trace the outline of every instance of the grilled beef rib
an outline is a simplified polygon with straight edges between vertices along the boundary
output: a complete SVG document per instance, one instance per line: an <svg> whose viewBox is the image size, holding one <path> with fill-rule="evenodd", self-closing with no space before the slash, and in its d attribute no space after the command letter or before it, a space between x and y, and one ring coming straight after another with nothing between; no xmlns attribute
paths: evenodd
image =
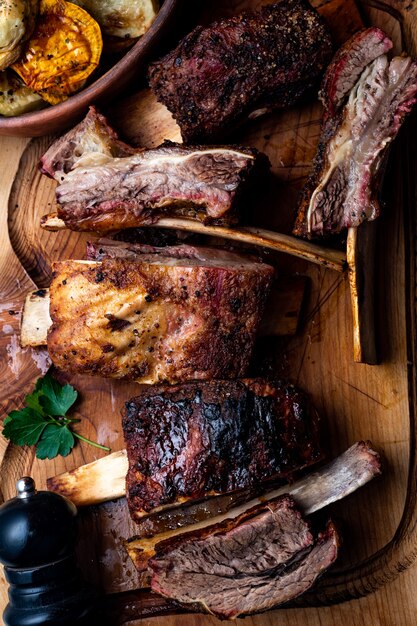
<svg viewBox="0 0 417 626"><path fill-rule="evenodd" d="M205 141L222 137L241 121L261 114L273 109L291 106L309 88L315 84L331 57L331 44L328 29L318 13L305 0L289 0L262 7L259 11L245 13L215 22L205 28L199 26L186 36L174 50L150 66L149 73L150 85L159 100L170 110L180 127L184 142Z"/></svg>
<svg viewBox="0 0 417 626"><path fill-rule="evenodd" d="M179 144L167 142L157 148L136 153L131 156L120 158L102 157L98 165L80 166L69 172L57 189L58 215L72 230L85 230L106 231L151 224L164 215L178 215L194 218L207 223L228 224L238 221L235 209L239 193L260 159L255 149L224 147L185 147Z"/></svg>
<svg viewBox="0 0 417 626"><path fill-rule="evenodd" d="M107 259L101 262L67 260L53 264L53 278L50 289L50 311L52 325L48 333L48 350L54 364L64 371L128 379L150 384L161 382L177 383L192 379L235 378L246 373L256 333L274 273L272 266L254 262L239 254L224 252L213 259L181 259L154 255L145 262L120 259Z"/></svg>
<svg viewBox="0 0 417 626"><path fill-rule="evenodd" d="M295 471L315 463L323 458L319 441L318 418L306 395L291 385L259 379L245 380L192 382L172 387L150 387L126 403L123 419L123 427L129 463L127 478L127 498L132 517L136 520L164 506L171 506L217 494L252 488L269 479L286 483Z"/></svg>
<svg viewBox="0 0 417 626"><path fill-rule="evenodd" d="M105 232L151 224L166 215L179 215L210 223L221 224L234 224L238 220L237 207L242 193L255 175L257 170L268 169L269 160L255 149L235 146L188 146L167 142L154 149L134 149L120 141L104 117L92 108L84 121L55 142L41 159L41 171L57 180L56 196L58 205L58 217L72 230L88 230Z"/></svg>
<svg viewBox="0 0 417 626"><path fill-rule="evenodd" d="M300 595L310 588L321 574L336 560L338 552L338 535L332 523L328 524L324 532L315 538L308 524L297 509L291 497L284 496L255 507L236 519L192 533L187 533L157 544L155 556L148 562L152 573L151 586L152 590L192 608L210 613L221 619L231 619L267 610L289 601Z"/></svg>
<svg viewBox="0 0 417 626"><path fill-rule="evenodd" d="M339 232L346 228L359 226L363 221L375 219L379 214L378 191L384 160L389 145L396 135L402 123L416 101L417 87L417 62L408 57L394 57L390 62L385 53L393 45L380 29L370 28L354 36L337 54L326 73L321 93L325 109L320 139L312 173L304 189L294 230L294 234L310 238ZM359 75L357 82L352 87L352 82Z"/></svg>
<svg viewBox="0 0 417 626"><path fill-rule="evenodd" d="M361 442L356 443L342 454L324 466L289 485L281 486L265 492L265 482L259 496L250 498L247 491L230 493L208 499L203 502L189 502L180 507L162 510L137 521L137 535L126 542L126 548L143 581L147 585L148 567L149 560L156 554L157 545L168 538L172 539L183 534L202 530L210 526L221 524L228 520L240 518L248 510L276 499L287 493L292 496L304 514L311 514L349 495L381 473L381 460L377 452L372 449L370 442Z"/></svg>
<svg viewBox="0 0 417 626"><path fill-rule="evenodd" d="M376 27L372 27L356 33L337 51L327 69L323 79L319 95L325 109L325 113L330 116L335 115L342 106L346 97L354 86L365 68L379 56L388 52L392 47L392 42L383 31Z"/></svg>

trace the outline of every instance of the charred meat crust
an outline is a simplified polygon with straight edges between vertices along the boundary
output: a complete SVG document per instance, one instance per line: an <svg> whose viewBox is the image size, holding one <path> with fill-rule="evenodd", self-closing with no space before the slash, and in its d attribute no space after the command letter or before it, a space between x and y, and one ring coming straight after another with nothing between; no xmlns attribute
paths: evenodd
<svg viewBox="0 0 417 626"><path fill-rule="evenodd" d="M204 498L211 495L253 488L265 481L272 480L286 483L295 471L315 463L323 458L319 437L319 419L306 394L289 384L260 379L237 381L207 381L203 383L194 382L172 387L152 387L127 402L123 416L123 427L129 462L127 481L127 497L132 518L137 519L159 507Z"/></svg>
<svg viewBox="0 0 417 626"><path fill-rule="evenodd" d="M319 14L306 2L298 0L290 0L268 5L255 12L245 12L231 18L219 20L204 28L199 26L186 36L174 50L149 67L149 82L158 99L170 110L180 127L184 142L202 141L222 136L243 120L276 108L281 108L291 105L309 88L316 83L331 56L331 43L328 29Z"/></svg>
<svg viewBox="0 0 417 626"><path fill-rule="evenodd" d="M320 467L317 471L312 470L303 478L291 483L297 495L297 500L303 510L314 511L322 507L322 502L332 502L341 499L352 492L352 486L356 484L356 489L361 487L373 477L379 476L382 472L382 461L380 455L371 448L371 442L358 442L347 451L326 465ZM260 494L271 493L270 489L276 490L275 484L261 483L257 489L245 490L219 495L206 500L203 507L200 501L190 501L178 508L167 508L137 520L137 533L130 541L139 540L144 537L150 537L182 527L186 531L187 527L227 513L233 517L233 510ZM304 484L303 493L300 501L300 484Z"/></svg>
<svg viewBox="0 0 417 626"><path fill-rule="evenodd" d="M308 238L312 237L308 230L307 215L312 195L317 186L320 181L326 166L326 155L328 145L336 134L338 128L341 123L342 116L339 112L332 117L327 117L325 122L323 119L319 141L309 177L301 192L301 196L296 220L292 231L294 235L301 237Z"/></svg>
<svg viewBox="0 0 417 626"><path fill-rule="evenodd" d="M48 350L54 364L62 370L76 373L128 379L151 384L159 382L177 383L192 379L235 378L244 375L248 366L256 333L274 274L273 268L265 264L251 262L241 255L236 255L240 262L200 262L157 258L155 262L138 263L120 259L104 260L101 264L70 261L55 263L50 292L50 313L53 322L48 334ZM115 328L115 318L129 322Z"/></svg>

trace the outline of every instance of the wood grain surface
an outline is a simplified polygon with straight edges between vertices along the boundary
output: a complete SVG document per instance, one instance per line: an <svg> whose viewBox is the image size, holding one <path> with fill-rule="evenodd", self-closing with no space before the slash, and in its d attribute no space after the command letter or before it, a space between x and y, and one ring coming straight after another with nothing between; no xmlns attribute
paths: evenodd
<svg viewBox="0 0 417 626"><path fill-rule="evenodd" d="M285 273L298 273L308 278L307 299L295 338L259 340L255 362L289 378L310 392L321 415L329 456L333 456L358 439L370 439L385 456L384 477L331 509L345 539L339 564L321 582L317 592L303 597L303 603L323 603L370 592L385 582L393 581L366 598L331 607L287 609L244 620L245 626L340 624L345 618L358 625L410 626L416 623L417 605L417 571L415 567L399 578L395 576L413 560L417 546L411 530L416 516L415 485L407 489L407 480L415 464L415 432L410 427L410 414L415 402L413 381L415 349L414 214L403 210L415 207L415 170L415 118L408 120L391 154L384 189L385 208L377 229L376 338L381 364L375 367L352 362L352 323L347 276L280 255L266 255ZM0 137L0 168L1 360L0 400L4 414L18 404L47 365L47 355L18 349L19 306L26 291L49 284L51 259L83 257L87 235L68 232L49 233L38 228L40 216L54 209L53 183L39 175L36 167L40 152L50 143L51 137L30 141ZM265 151L273 162L272 177L258 191L252 223L287 233L292 225L299 190L308 172L318 139L321 110L318 104L307 103L257 120L242 130L238 139ZM81 511L80 557L85 575L108 593L128 592L138 587L137 575L122 546L122 539L134 534L134 527L127 514L125 500L121 500ZM79 389L82 397L77 406L77 416L82 419L79 432L117 450L123 447L119 415L123 402L138 390L135 384L89 378L74 377L69 381ZM43 489L47 478L100 457L102 452L79 444L70 456L49 461L36 460L33 450L7 446L2 441L0 451L3 457L0 480L1 495L6 499L14 495L14 481L22 474L31 474ZM143 98L134 96L108 111L125 136L140 145L155 145L175 128L169 115L141 110ZM363 12L365 18L384 27L396 40L397 49L413 49L414 3L408 3L412 9L404 13L402 33L396 20L377 10ZM335 38L339 41L361 23L353 3L336 0L317 3L334 26ZM218 622L212 617L183 615L139 620L135 623L157 626L209 626ZM216 0L205 4L201 19L238 10L254 2ZM401 12L407 3L394 2L395 13ZM6 588L0 584L1 603L6 603Z"/></svg>

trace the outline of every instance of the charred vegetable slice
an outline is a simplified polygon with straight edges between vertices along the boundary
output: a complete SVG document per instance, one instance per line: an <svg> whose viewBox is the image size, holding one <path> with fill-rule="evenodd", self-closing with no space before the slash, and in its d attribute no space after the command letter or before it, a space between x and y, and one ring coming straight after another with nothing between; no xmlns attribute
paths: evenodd
<svg viewBox="0 0 417 626"><path fill-rule="evenodd" d="M60 0L41 0L39 19L35 31L28 43L22 58L12 66L22 78L27 86L37 92L50 104L56 104L65 100L73 93L81 89L87 79L97 66L99 61L102 49L102 38L100 28L96 21L83 9L71 3Z"/></svg>
<svg viewBox="0 0 417 626"><path fill-rule="evenodd" d="M0 72L0 116L17 116L43 107L45 104L41 96L26 86L18 76L9 70Z"/></svg>

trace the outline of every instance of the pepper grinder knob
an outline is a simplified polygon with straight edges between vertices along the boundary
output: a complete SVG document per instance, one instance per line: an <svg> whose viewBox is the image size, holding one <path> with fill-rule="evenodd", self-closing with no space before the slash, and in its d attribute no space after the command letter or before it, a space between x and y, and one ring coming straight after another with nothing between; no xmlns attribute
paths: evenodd
<svg viewBox="0 0 417 626"><path fill-rule="evenodd" d="M26 498L37 493L35 484L34 480L30 477L26 476L19 479L16 484L17 496L21 498Z"/></svg>
<svg viewBox="0 0 417 626"><path fill-rule="evenodd" d="M77 509L68 499L55 493L46 491L37 491L34 480L30 477L22 477L16 482L17 496L0 506L0 562L4 564L6 578L10 585L9 592L9 603L3 615L5 626L35 626L39 624L47 626L64 626L72 624L93 624L95 615L96 594L84 584L75 560L76 521Z"/></svg>

